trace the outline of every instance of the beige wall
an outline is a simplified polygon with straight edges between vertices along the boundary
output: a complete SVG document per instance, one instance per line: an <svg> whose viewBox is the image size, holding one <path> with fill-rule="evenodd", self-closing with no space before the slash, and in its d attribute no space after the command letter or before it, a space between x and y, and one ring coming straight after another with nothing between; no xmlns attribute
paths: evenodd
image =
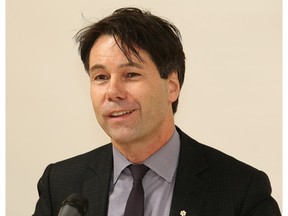
<svg viewBox="0 0 288 216"><path fill-rule="evenodd" d="M110 141L96 123L89 96L89 83L79 58L73 36L79 29L88 23L109 14L117 8L124 6L138 6L149 9L156 14L168 18L182 31L184 48L187 56L187 73L176 118L177 125L197 140L211 146L219 149L266 172L269 176L273 187L273 195L281 206L281 186L282 182L281 165L281 0L275 0L203 0L175 1L157 0L136 1L128 0L93 0L49 0L8 0L7 5L7 216L32 215L37 199L36 184L46 166L51 163L88 151ZM87 20L83 19L82 14Z"/></svg>

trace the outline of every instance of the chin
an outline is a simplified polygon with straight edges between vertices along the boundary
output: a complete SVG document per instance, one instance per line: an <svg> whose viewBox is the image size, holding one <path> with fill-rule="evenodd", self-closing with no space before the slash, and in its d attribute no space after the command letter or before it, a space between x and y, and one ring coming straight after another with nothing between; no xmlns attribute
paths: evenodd
<svg viewBox="0 0 288 216"><path fill-rule="evenodd" d="M109 135L111 139L119 144L122 144L134 142L132 141L135 140L135 135L137 135L138 134L134 132L136 131L131 130L127 131L128 130L120 130L116 131L111 132L113 131L111 131Z"/></svg>

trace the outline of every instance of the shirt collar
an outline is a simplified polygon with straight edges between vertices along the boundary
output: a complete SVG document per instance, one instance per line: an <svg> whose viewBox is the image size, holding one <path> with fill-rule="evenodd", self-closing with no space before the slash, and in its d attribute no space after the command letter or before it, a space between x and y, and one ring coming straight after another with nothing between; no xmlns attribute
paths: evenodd
<svg viewBox="0 0 288 216"><path fill-rule="evenodd" d="M126 159L112 144L113 148L113 162L114 166L113 179L113 183L115 184L119 176L124 169L132 163Z"/></svg>
<svg viewBox="0 0 288 216"><path fill-rule="evenodd" d="M167 181L171 182L175 173L178 164L178 160L180 148L180 138L178 133L176 129L175 129L174 133L167 143L160 149L144 161L143 163L152 170ZM127 166L132 163L126 159L113 145L114 170L113 173L113 183L115 184L118 178L121 173Z"/></svg>

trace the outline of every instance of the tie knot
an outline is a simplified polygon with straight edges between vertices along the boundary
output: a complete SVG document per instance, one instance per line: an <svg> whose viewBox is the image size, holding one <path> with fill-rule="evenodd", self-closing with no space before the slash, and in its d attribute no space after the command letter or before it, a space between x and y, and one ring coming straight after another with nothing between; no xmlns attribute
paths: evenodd
<svg viewBox="0 0 288 216"><path fill-rule="evenodd" d="M129 168L130 170L134 181L142 181L143 178L149 169L148 167L147 167L143 164L137 165L133 165L133 164L129 166Z"/></svg>

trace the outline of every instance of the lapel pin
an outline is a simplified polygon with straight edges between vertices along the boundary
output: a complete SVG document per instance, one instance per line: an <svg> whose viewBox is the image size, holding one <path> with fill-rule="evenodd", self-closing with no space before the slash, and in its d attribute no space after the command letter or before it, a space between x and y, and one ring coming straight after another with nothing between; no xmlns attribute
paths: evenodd
<svg viewBox="0 0 288 216"><path fill-rule="evenodd" d="M186 211L184 210L183 209L180 213L181 216L186 216Z"/></svg>

